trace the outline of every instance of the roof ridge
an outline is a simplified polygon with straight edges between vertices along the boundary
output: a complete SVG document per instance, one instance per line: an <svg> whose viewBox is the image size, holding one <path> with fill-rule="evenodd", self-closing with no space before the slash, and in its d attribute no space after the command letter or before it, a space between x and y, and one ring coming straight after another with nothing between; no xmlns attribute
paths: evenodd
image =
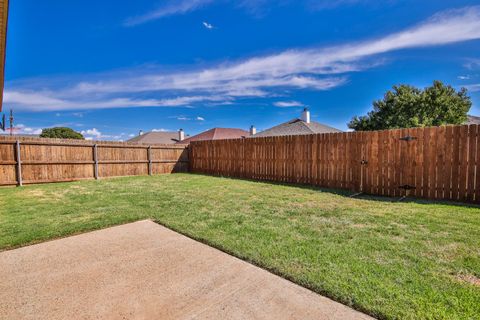
<svg viewBox="0 0 480 320"><path fill-rule="evenodd" d="M149 132L145 132L141 135L146 135L156 133L171 134L175 134L179 132L175 131L147 131Z"/></svg>
<svg viewBox="0 0 480 320"><path fill-rule="evenodd" d="M215 135L216 137L218 127L216 127L212 129L213 131L212 139L215 139Z"/></svg>
<svg viewBox="0 0 480 320"><path fill-rule="evenodd" d="M315 131L310 127L310 123L304 122L306 121L301 121L302 125L304 126L313 133L315 133Z"/></svg>

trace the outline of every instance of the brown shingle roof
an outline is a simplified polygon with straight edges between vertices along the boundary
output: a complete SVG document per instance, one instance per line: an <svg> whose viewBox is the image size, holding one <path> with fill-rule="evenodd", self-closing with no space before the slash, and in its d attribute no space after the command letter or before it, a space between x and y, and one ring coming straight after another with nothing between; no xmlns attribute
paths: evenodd
<svg viewBox="0 0 480 320"><path fill-rule="evenodd" d="M308 123L300 119L294 119L258 133L251 137L264 137L275 136L298 135L312 134L319 133L323 133L342 132L341 130L316 122L312 121Z"/></svg>
<svg viewBox="0 0 480 320"><path fill-rule="evenodd" d="M178 143L181 144L187 144L193 141L213 140L232 139L247 137L250 135L249 132L241 129L229 128L214 128L209 130L188 138Z"/></svg>
<svg viewBox="0 0 480 320"><path fill-rule="evenodd" d="M6 46L7 28L8 14L9 0L0 0L0 111L2 111L3 101L4 79L5 64L6 52Z"/></svg>
<svg viewBox="0 0 480 320"><path fill-rule="evenodd" d="M179 141L178 140L179 136L178 132L148 132L146 133L138 136L131 139L126 142L129 142L143 144L174 144Z"/></svg>

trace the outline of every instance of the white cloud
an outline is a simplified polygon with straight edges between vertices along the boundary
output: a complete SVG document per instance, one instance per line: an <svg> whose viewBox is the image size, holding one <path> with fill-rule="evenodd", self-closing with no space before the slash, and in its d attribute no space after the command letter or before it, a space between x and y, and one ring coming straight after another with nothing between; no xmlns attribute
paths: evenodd
<svg viewBox="0 0 480 320"><path fill-rule="evenodd" d="M96 128L91 128L93 129L82 130L80 133L84 136L86 140L108 140L123 141L126 136L127 138L127 134L125 133L118 134L114 135L104 134L101 132ZM128 135L131 136L133 135Z"/></svg>
<svg viewBox="0 0 480 320"><path fill-rule="evenodd" d="M155 20L174 15L183 14L196 10L214 1L212 0L182 0L178 1L168 1L167 4L160 7L156 9L141 15L129 18L124 21L124 26L130 27L145 23L150 21Z"/></svg>
<svg viewBox="0 0 480 320"><path fill-rule="evenodd" d="M177 120L182 121L186 121L191 120L190 118L183 116L178 116L176 117L172 117L175 118Z"/></svg>
<svg viewBox="0 0 480 320"><path fill-rule="evenodd" d="M437 14L430 19L411 28L376 39L333 47L298 49L293 49L270 55L256 57L234 62L225 62L203 69L193 68L187 71L167 72L163 70L136 70L130 73L89 75L90 81L80 81L70 87L49 86L47 81L36 82L32 81L29 86L27 81L17 88L6 87L5 101L19 110L62 110L134 107L184 107L199 104L229 104L241 99L253 97L271 97L276 95L275 90L293 89L328 90L342 85L348 82L348 73L359 71L373 67L385 62L380 55L387 52L410 48L445 45L468 40L480 39L480 5L456 10L450 10ZM60 81L54 79L50 82L56 84Z"/></svg>
<svg viewBox="0 0 480 320"><path fill-rule="evenodd" d="M95 128L91 128L93 129L83 130L80 133L85 136L85 138L101 139L103 137L101 132L97 129Z"/></svg>
<svg viewBox="0 0 480 320"><path fill-rule="evenodd" d="M197 121L205 121L205 118L198 116L196 118Z"/></svg>
<svg viewBox="0 0 480 320"><path fill-rule="evenodd" d="M162 128L158 128L160 129L153 129L150 131L155 132L166 132L169 130Z"/></svg>
<svg viewBox="0 0 480 320"><path fill-rule="evenodd" d="M19 124L14 127L14 133L17 134L34 135L38 135L42 133L42 129L40 128L35 128L29 127L23 124Z"/></svg>
<svg viewBox="0 0 480 320"><path fill-rule="evenodd" d="M303 103L296 101L279 101L272 104L274 105L274 106L283 108L292 107L303 107L304 105Z"/></svg>
<svg viewBox="0 0 480 320"><path fill-rule="evenodd" d="M461 75L457 77L458 79L463 80L467 80L471 79L471 76L469 75Z"/></svg>
<svg viewBox="0 0 480 320"><path fill-rule="evenodd" d="M203 23L202 21L203 26L207 29L213 29L214 27L213 25L209 23L204 21Z"/></svg>

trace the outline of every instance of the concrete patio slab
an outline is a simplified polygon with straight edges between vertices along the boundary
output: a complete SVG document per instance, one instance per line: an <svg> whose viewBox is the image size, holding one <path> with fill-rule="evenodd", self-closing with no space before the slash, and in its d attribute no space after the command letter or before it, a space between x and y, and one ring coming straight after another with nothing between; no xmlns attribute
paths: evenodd
<svg viewBox="0 0 480 320"><path fill-rule="evenodd" d="M372 319L367 316L227 254L174 232L151 221L142 221L0 253L0 319Z"/></svg>

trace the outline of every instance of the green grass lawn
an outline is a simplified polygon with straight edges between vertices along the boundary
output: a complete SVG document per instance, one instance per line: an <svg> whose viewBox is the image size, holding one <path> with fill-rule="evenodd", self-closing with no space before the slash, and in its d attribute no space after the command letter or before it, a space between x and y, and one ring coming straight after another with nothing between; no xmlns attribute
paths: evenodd
<svg viewBox="0 0 480 320"><path fill-rule="evenodd" d="M184 174L149 177L134 177L0 189L0 249L3 250L118 224L149 218L184 234L212 245L265 268L306 287L374 316L387 319L480 319L480 208L452 204L424 202L393 202L387 198L373 198L353 199L342 193L320 189Z"/></svg>

